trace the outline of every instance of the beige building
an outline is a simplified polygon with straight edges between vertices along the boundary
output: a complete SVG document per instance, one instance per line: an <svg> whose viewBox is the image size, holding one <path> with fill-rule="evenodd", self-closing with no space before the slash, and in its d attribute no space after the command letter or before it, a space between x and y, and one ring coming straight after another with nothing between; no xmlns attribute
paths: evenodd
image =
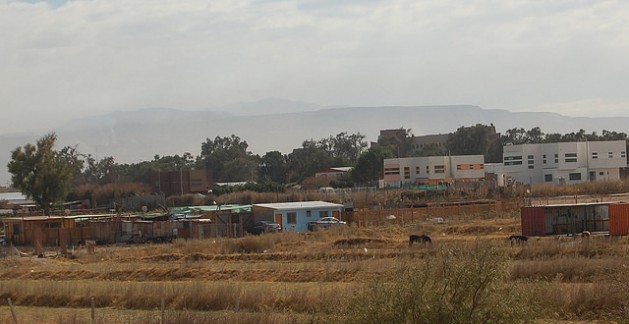
<svg viewBox="0 0 629 324"><path fill-rule="evenodd" d="M479 181L485 177L484 162L484 155L463 155L461 156L443 156L417 157L386 159L384 161L384 175L380 186L387 187L398 187L419 185L424 184L428 185L439 184L452 184L455 182L464 182Z"/></svg>

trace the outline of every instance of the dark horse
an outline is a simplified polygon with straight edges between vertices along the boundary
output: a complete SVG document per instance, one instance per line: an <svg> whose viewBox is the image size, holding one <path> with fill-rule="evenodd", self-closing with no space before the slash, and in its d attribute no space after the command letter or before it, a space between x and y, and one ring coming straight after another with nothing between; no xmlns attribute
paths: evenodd
<svg viewBox="0 0 629 324"><path fill-rule="evenodd" d="M413 245L413 243L432 243L432 241L430 237L424 234L425 235L410 235L409 238L409 247Z"/></svg>
<svg viewBox="0 0 629 324"><path fill-rule="evenodd" d="M512 247L514 244L518 245L522 245L526 243L528 241L528 237L524 235L512 235L507 239L511 242L510 243Z"/></svg>

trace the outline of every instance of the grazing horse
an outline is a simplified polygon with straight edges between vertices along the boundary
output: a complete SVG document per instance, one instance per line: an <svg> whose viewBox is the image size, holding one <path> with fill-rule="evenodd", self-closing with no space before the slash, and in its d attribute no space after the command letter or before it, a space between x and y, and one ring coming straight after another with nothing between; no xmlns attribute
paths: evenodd
<svg viewBox="0 0 629 324"><path fill-rule="evenodd" d="M516 245L523 245L528 241L528 237L524 235L512 235L508 237L508 239L510 242L511 246Z"/></svg>
<svg viewBox="0 0 629 324"><path fill-rule="evenodd" d="M410 235L409 238L409 247L413 245L413 243L432 243L432 242L431 238L427 235L423 234L425 235Z"/></svg>

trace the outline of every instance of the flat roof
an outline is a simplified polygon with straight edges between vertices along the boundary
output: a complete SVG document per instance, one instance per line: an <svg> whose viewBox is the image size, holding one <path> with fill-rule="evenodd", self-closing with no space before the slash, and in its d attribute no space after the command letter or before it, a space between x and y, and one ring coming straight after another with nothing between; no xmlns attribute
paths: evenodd
<svg viewBox="0 0 629 324"><path fill-rule="evenodd" d="M7 220L12 221L41 221L50 220L73 219L90 219L109 218L118 216L116 214L95 214L91 215L80 215L58 216L31 216L15 217L11 217L1 218L0 220L5 221Z"/></svg>
<svg viewBox="0 0 629 324"><path fill-rule="evenodd" d="M612 202L594 202L578 203L574 203L552 204L543 205L523 206L526 207L541 207L548 208L571 207L590 206L603 205L620 204L625 203L627 202L618 201L614 201Z"/></svg>
<svg viewBox="0 0 629 324"><path fill-rule="evenodd" d="M301 202L293 202L273 203L253 204L256 206L278 210L287 210L304 209L327 208L342 208L345 206L341 204L331 203L323 201L305 201Z"/></svg>

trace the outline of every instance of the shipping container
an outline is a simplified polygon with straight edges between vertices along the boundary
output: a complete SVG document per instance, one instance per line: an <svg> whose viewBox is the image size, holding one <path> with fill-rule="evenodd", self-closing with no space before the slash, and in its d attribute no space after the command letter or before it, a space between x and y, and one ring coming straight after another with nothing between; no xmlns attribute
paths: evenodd
<svg viewBox="0 0 629 324"><path fill-rule="evenodd" d="M522 235L531 236L542 236L546 235L545 222L545 212L544 207L538 206L533 207L521 207L521 219Z"/></svg>
<svg viewBox="0 0 629 324"><path fill-rule="evenodd" d="M616 204L609 204L609 234L614 236L629 235L629 204L623 203Z"/></svg>

